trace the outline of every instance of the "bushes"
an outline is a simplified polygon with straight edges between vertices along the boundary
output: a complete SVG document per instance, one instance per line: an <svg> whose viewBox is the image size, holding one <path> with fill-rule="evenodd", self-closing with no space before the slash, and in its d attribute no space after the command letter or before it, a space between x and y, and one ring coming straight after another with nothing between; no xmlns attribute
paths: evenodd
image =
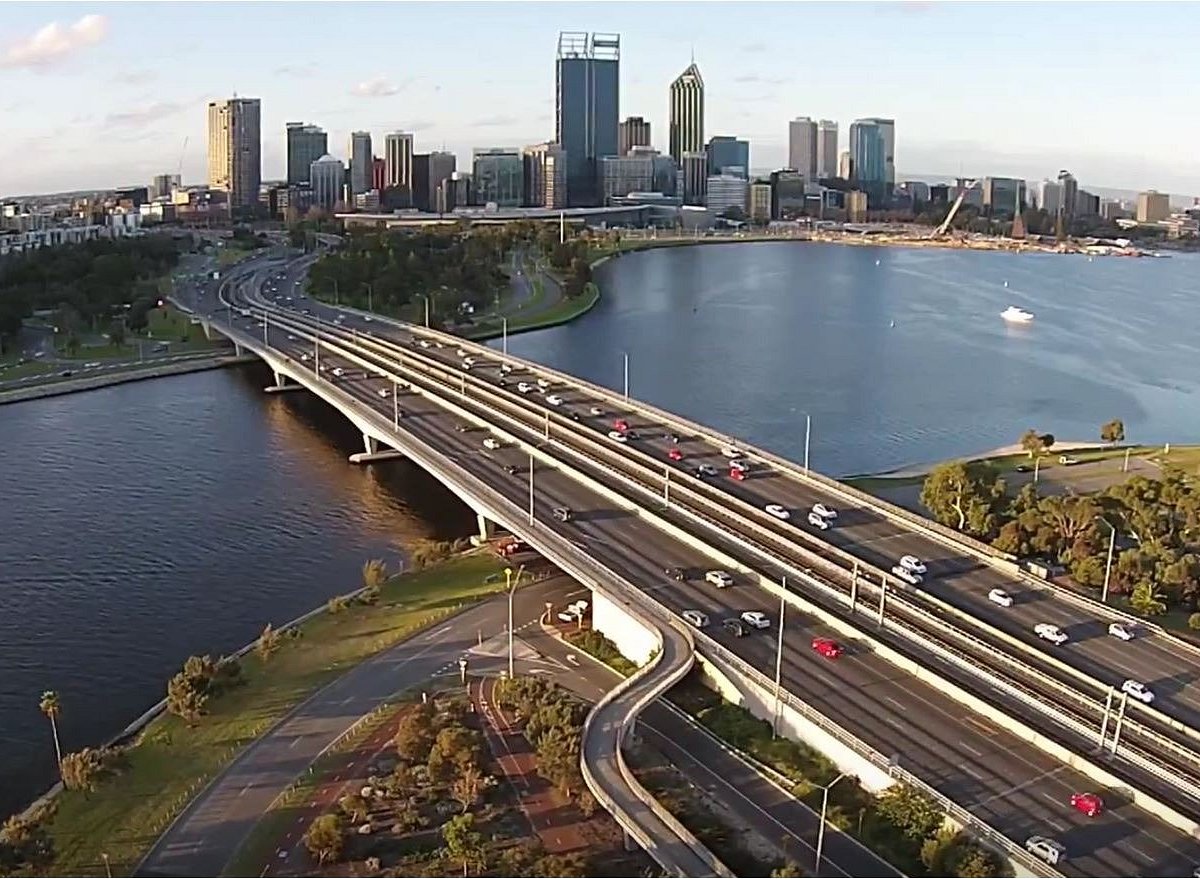
<svg viewBox="0 0 1200 879"><path fill-rule="evenodd" d="M420 540L413 546L409 556L409 564L413 570L419 570L447 559L457 551L457 542L428 540Z"/></svg>
<svg viewBox="0 0 1200 879"><path fill-rule="evenodd" d="M637 670L637 665L622 655L616 647L608 638L598 631L589 629L570 633L566 636L568 641L580 649L608 665L624 676L629 676Z"/></svg>

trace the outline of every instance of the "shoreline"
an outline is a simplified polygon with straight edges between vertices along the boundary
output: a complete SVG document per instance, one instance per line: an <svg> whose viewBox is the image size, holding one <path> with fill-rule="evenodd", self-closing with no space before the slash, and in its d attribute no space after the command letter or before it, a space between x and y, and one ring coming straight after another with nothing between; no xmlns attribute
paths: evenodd
<svg viewBox="0 0 1200 879"><path fill-rule="evenodd" d="M950 457L942 460L925 463L906 465L882 471L861 473L839 477L839 481L851 483L858 480L874 479L879 480L894 479L898 480L924 477L935 468L945 463L959 461L971 462L984 461L1027 454L1018 442L980 453ZM1109 444L1091 441L1065 441L1056 443L1048 453L1049 457L1070 452L1110 448Z"/></svg>

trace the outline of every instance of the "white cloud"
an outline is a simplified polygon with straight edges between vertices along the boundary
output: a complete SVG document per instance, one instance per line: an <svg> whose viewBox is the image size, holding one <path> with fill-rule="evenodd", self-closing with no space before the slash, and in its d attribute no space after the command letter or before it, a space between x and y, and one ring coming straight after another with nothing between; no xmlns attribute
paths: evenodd
<svg viewBox="0 0 1200 879"><path fill-rule="evenodd" d="M30 36L10 44L0 57L0 67L34 69L45 68L61 62L81 50L101 42L107 36L108 22L104 16L92 14L82 17L65 28L56 21L46 25Z"/></svg>
<svg viewBox="0 0 1200 879"><path fill-rule="evenodd" d="M407 83L399 85L394 84L384 77L380 76L357 83L351 90L351 94L360 97L373 98L386 97L398 94Z"/></svg>
<svg viewBox="0 0 1200 879"><path fill-rule="evenodd" d="M158 74L156 71L147 69L135 69L121 72L113 76L113 81L120 84L127 85L142 85L157 80Z"/></svg>
<svg viewBox="0 0 1200 879"><path fill-rule="evenodd" d="M290 76L300 78L306 78L314 75L317 71L317 64L310 62L302 64L289 64L283 65L275 69L275 75Z"/></svg>
<svg viewBox="0 0 1200 879"><path fill-rule="evenodd" d="M143 107L129 110L110 113L105 117L104 127L131 127L142 126L167 116L176 114L188 108L189 104L182 102L155 102Z"/></svg>

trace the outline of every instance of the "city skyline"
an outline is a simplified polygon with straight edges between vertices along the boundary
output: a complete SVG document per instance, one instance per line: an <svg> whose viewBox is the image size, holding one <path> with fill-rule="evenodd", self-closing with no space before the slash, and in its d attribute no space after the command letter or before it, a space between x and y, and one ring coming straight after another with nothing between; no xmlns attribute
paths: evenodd
<svg viewBox="0 0 1200 879"><path fill-rule="evenodd" d="M94 8L9 3L0 41L0 74L6 86L3 107L10 134L0 147L0 193L10 195L124 185L179 171L188 184L206 180L204 105L240 94L262 99L263 180L286 177L286 122L301 120L324 128L339 159L353 130L370 131L376 144L391 130L413 131L421 152L445 147L465 161L476 147L520 147L554 138L554 49L560 28L577 27L622 35L619 117L642 116L651 124L656 148L667 150L667 89L693 53L707 83L705 133L749 139L755 170L786 165L789 120L802 116L835 120L844 134L854 118L881 116L897 120L896 177L987 173L1042 180L1065 166L1093 187L1153 188L1178 194L1200 193L1200 168L1179 145L1194 138L1196 123L1180 102L1200 77L1185 61L1184 48L1200 31L1200 25L1170 7L1126 21L1121 6L1039 6L1039 32L1030 33L1024 7L896 3L886 4L741 5L738 10L772 15L774 33L793 17L812 27L870 17L879 35L858 39L852 59L806 55L783 70L771 58L792 57L784 41L762 36L748 13L744 35L732 36L720 15L679 16L688 4L665 4L684 25L650 26L628 6L573 5L562 17L523 4L459 5L448 11L422 5L307 5L303 20L288 16L289 5L245 6L246 30L224 37L218 51L190 38L156 44L139 40L138 32L199 34L219 22L220 7L112 4ZM502 35L508 58L472 67L439 63L435 48L417 44L399 64L384 43L392 28L458 23L468 8L473 25ZM1035 60L1055 22L1066 24L1092 49L1070 69ZM349 24L370 22L352 59L333 59L321 50L322 18ZM1040 83L999 93L989 70L1024 61ZM889 38L912 27L939 51L918 52ZM1079 132L1125 113L1131 125L1105 125L1103 138L1079 137ZM1141 81L1173 82L1173 89L1144 91L1127 74L1135 66ZM206 50L210 65L171 62ZM236 78L221 68L221 59L238 57ZM274 35L268 43L252 38L258 24Z"/></svg>

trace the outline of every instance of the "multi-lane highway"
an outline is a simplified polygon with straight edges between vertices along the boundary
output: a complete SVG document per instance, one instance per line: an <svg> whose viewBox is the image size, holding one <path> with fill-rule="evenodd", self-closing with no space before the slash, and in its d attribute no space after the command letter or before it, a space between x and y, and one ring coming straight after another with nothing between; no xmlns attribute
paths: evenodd
<svg viewBox="0 0 1200 879"><path fill-rule="evenodd" d="M831 635L809 620L790 621L784 644L782 676L787 688L878 749L898 755L900 763L1009 836L1019 840L1031 833L1050 833L1064 842L1072 854L1065 873L1185 875L1200 854L1184 836L1111 796L1109 812L1097 819L1087 819L1069 808L1069 794L1092 787L1087 780L989 722L969 715L959 704L869 653L852 649L838 661L822 660L806 643L814 634ZM575 522L554 526L586 548L605 565L642 585L671 610L700 609L717 619L747 608L773 613L761 591L744 586L718 592L693 580L679 583L663 575L664 567L680 566L701 572L708 564L705 556L680 544L557 471L547 468L538 471L535 510L540 521L551 521L553 507L567 505L576 511ZM458 431L459 421L423 395L403 394L401 429L413 438L436 447L519 503L525 498L527 456L513 449L484 450L481 431ZM393 387L390 379L364 378L361 367L324 352L320 358L326 370L343 369L347 375L332 380L357 400L391 417L393 402L379 393ZM252 340L265 330L270 347L299 360L312 344L297 331L240 318L235 325ZM740 639L714 627L711 636L762 670L773 667L774 649L769 638L753 635ZM347 313L343 321L362 333L387 334L410 346L409 332ZM333 319L332 311L305 301L303 306ZM453 362L454 351L431 348ZM498 362L486 368L494 377Z"/></svg>

